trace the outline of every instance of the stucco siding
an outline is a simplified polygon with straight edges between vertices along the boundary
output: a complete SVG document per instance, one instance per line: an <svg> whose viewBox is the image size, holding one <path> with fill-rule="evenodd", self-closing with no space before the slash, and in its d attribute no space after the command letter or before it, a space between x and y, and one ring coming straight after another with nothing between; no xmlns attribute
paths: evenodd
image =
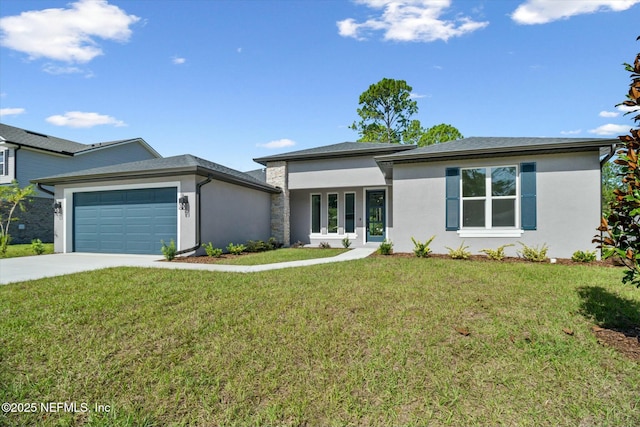
<svg viewBox="0 0 640 427"><path fill-rule="evenodd" d="M337 188L371 186L384 186L386 183L383 175L376 163L370 155L366 157L354 157L339 159L311 160L303 161L292 161L288 162L289 173L288 190L306 189Z"/></svg>
<svg viewBox="0 0 640 427"><path fill-rule="evenodd" d="M225 248L231 242L235 244L244 243L248 240L266 240L270 237L271 223L270 213L271 209L271 194L265 192L215 180L203 186L201 190L202 212L202 244L212 243L214 247Z"/></svg>
<svg viewBox="0 0 640 427"><path fill-rule="evenodd" d="M394 165L394 202L393 209L395 224L391 237L396 251L411 252L413 248L411 237L423 241L433 235L437 236L431 246L435 253L448 253L447 247L457 247L464 241L472 253L477 253L484 248L496 248L501 245L511 243L516 245L506 249L507 255L514 256L521 247L517 242L522 242L530 246L548 245L550 257L570 258L575 250L594 250L595 246L591 241L596 232L601 214L599 157L597 152L547 155L439 162L429 162ZM536 162L536 201L537 225L536 230L526 230L518 237L461 237L457 231L445 231L445 171L447 167L485 167L518 165L523 162Z"/></svg>

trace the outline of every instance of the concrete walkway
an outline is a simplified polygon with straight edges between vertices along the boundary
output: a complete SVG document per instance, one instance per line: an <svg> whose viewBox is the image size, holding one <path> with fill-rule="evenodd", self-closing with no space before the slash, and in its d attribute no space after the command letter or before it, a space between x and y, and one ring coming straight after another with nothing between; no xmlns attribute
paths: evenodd
<svg viewBox="0 0 640 427"><path fill-rule="evenodd" d="M357 248L333 257L249 266L231 265L169 262L163 262L159 256L153 255L131 255L71 253L0 259L0 285L10 283L63 275L114 267L142 267L176 269L247 273L347 261L364 258L375 252L378 248Z"/></svg>

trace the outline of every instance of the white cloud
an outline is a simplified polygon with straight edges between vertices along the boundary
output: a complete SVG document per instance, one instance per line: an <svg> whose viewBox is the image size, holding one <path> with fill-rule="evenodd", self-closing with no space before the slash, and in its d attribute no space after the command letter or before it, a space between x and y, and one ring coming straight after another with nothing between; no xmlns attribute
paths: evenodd
<svg viewBox="0 0 640 427"><path fill-rule="evenodd" d="M23 114L26 110L23 108L1 108L0 111L0 117L2 117L12 115L16 115Z"/></svg>
<svg viewBox="0 0 640 427"><path fill-rule="evenodd" d="M565 135L573 135L580 134L582 131L582 129L575 129L577 130L561 131L560 134Z"/></svg>
<svg viewBox="0 0 640 427"><path fill-rule="evenodd" d="M75 128L88 128L99 125L113 125L117 127L127 126L124 122L113 117L92 112L70 111L72 112L67 112L63 115L56 115L46 118L46 121L57 126L65 126Z"/></svg>
<svg viewBox="0 0 640 427"><path fill-rule="evenodd" d="M130 38L132 32L130 26L141 19L136 16L127 14L117 6L111 5L105 0L80 0L71 4L69 9L56 8L24 12L19 15L0 18L0 45L28 54L30 59L45 58L67 62L85 63L104 53L96 42L95 38L125 42Z"/></svg>
<svg viewBox="0 0 640 427"><path fill-rule="evenodd" d="M262 144L261 143L257 144L256 145L256 146L271 149L290 147L296 145L296 142L292 140L288 139L281 139L277 140L271 141L270 142Z"/></svg>
<svg viewBox="0 0 640 427"><path fill-rule="evenodd" d="M418 99L422 98L429 97L429 95L414 93L416 92L411 92L409 96L410 99Z"/></svg>
<svg viewBox="0 0 640 427"><path fill-rule="evenodd" d="M591 133L604 136L610 136L624 134L628 133L632 126L628 125L606 124L596 128L588 131Z"/></svg>
<svg viewBox="0 0 640 427"><path fill-rule="evenodd" d="M172 57L172 63L178 65L183 64L186 62L186 58L178 57Z"/></svg>
<svg viewBox="0 0 640 427"><path fill-rule="evenodd" d="M351 17L337 22L339 35L363 41L370 32L383 31L385 40L430 42L438 40L446 41L451 38L460 36L486 27L489 23L488 21L478 22L461 15L452 20L441 19L441 15L450 7L451 0L357 0L357 2L370 8L380 10L380 14L360 23Z"/></svg>
<svg viewBox="0 0 640 427"><path fill-rule="evenodd" d="M626 10L640 2L640 0L527 0L518 6L511 16L512 19L518 23L527 25L538 24L543 24L562 19L567 19L576 15L606 11L613 11L617 12Z"/></svg>
<svg viewBox="0 0 640 427"><path fill-rule="evenodd" d="M237 53L242 53L243 49L242 47L238 47L236 50Z"/></svg>
<svg viewBox="0 0 640 427"><path fill-rule="evenodd" d="M599 114L600 117L611 118L616 117L620 114L616 112L605 111L601 111Z"/></svg>

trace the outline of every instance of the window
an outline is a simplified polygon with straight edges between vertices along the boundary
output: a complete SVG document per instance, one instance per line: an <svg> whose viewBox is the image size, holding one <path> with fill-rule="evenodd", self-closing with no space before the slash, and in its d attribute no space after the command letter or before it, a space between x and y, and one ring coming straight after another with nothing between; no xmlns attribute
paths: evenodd
<svg viewBox="0 0 640 427"><path fill-rule="evenodd" d="M311 233L320 233L321 229L321 197L319 194L311 195Z"/></svg>
<svg viewBox="0 0 640 427"><path fill-rule="evenodd" d="M344 224L345 229L345 233L351 233L355 232L355 193L345 193L345 220Z"/></svg>
<svg viewBox="0 0 640 427"><path fill-rule="evenodd" d="M515 166L505 166L502 167L466 169L461 170L462 186L462 227L482 227L486 228L503 227L516 227L516 180L517 172Z"/></svg>
<svg viewBox="0 0 640 427"><path fill-rule="evenodd" d="M0 148L0 176L8 175L8 164L7 166L8 160L8 155L7 157L8 152L5 150L1 150Z"/></svg>
<svg viewBox="0 0 640 427"><path fill-rule="evenodd" d="M338 233L338 194L328 194L327 225L327 233Z"/></svg>

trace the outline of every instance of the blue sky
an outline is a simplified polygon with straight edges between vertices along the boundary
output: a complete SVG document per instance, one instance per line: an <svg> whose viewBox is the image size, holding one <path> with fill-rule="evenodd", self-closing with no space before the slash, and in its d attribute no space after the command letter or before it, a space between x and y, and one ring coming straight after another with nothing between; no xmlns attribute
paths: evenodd
<svg viewBox="0 0 640 427"><path fill-rule="evenodd" d="M3 0L0 6L0 119L3 123L84 143L142 137L164 156L189 153L241 170L258 168L251 158L358 139L357 133L347 127L357 119L358 96L383 77L407 80L419 105L417 117L426 128L444 122L456 127L466 136L614 137L632 128L631 118L615 108L628 90L629 76L620 64L632 61L638 51L640 0L368 0L346 1L82 0L73 2L48 0Z"/></svg>

